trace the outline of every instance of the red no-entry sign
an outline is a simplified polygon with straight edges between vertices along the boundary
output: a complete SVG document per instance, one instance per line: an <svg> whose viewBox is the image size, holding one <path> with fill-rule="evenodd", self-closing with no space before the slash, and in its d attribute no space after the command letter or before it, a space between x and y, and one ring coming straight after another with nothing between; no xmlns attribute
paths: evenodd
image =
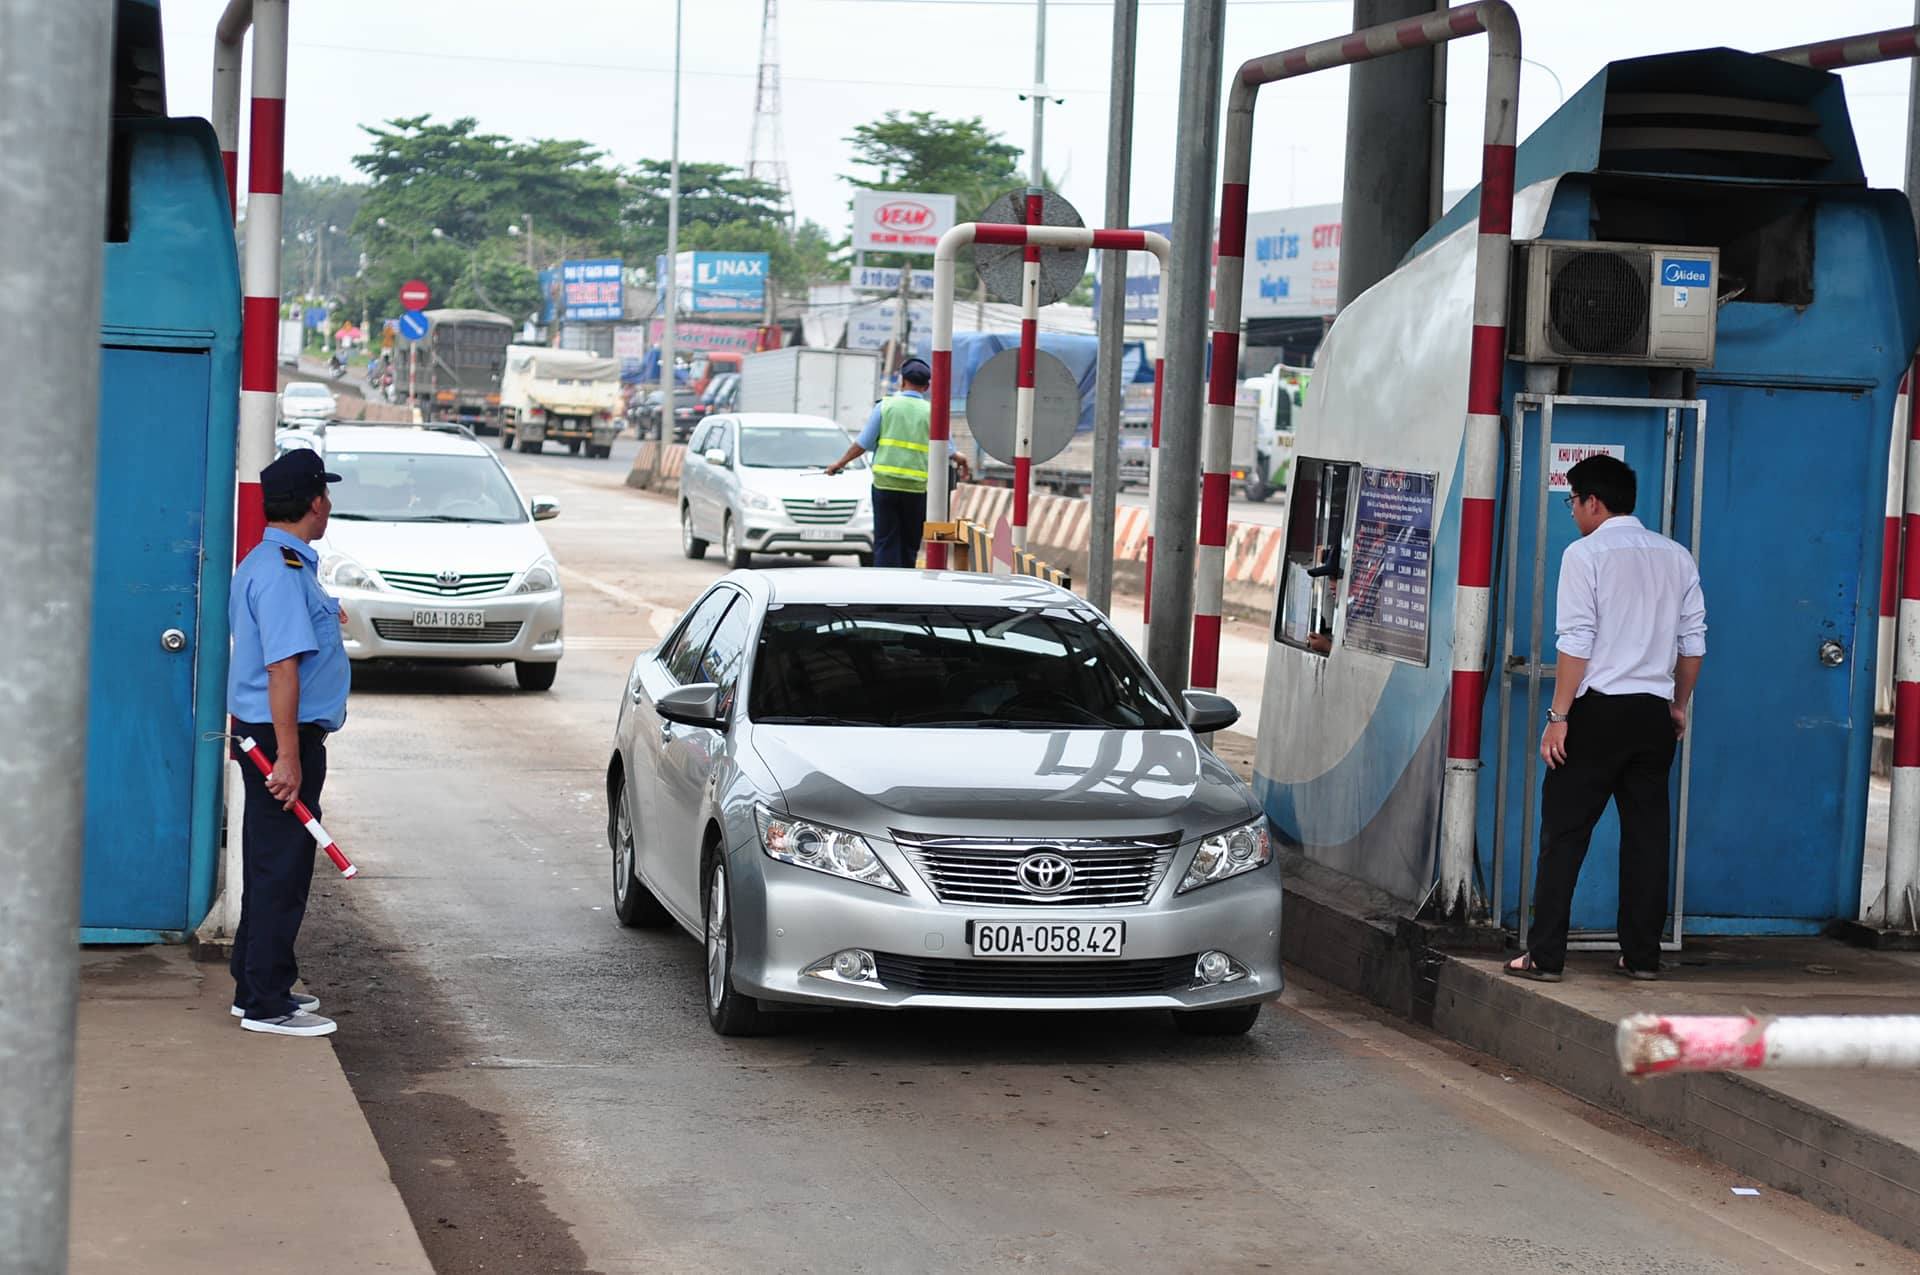
<svg viewBox="0 0 1920 1275"><path fill-rule="evenodd" d="M415 279L402 284L399 294L401 303L406 310L415 311L424 309L430 301L430 291L428 285L423 281Z"/></svg>

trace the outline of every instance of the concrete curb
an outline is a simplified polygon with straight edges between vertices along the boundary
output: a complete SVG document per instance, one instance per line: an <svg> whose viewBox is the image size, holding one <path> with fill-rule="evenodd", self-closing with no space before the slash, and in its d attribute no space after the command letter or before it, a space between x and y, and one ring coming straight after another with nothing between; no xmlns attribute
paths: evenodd
<svg viewBox="0 0 1920 1275"><path fill-rule="evenodd" d="M686 446L679 443L667 444L660 456L658 471L649 483L649 472L654 466L654 456L661 446L657 440L642 440L639 445L626 480L628 487L677 494L680 475L684 466Z"/></svg>
<svg viewBox="0 0 1920 1275"><path fill-rule="evenodd" d="M1585 1100L1708 1154L1750 1180L1791 1192L1896 1242L1920 1249L1920 1150L1836 1116L1749 1075L1699 1074L1638 1083L1622 1077L1614 1054L1615 1022L1559 1002L1499 973L1498 966L1429 947L1425 927L1397 916L1391 901L1295 855L1289 857L1282 932L1284 959L1314 975L1474 1049L1493 1055Z"/></svg>

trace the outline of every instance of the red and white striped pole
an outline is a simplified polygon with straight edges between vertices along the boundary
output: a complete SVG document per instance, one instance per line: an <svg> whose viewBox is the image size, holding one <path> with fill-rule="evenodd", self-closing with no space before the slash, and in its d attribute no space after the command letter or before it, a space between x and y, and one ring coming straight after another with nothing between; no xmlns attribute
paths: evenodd
<svg viewBox="0 0 1920 1275"><path fill-rule="evenodd" d="M1770 51L1766 56L1817 69L1831 69L1920 56L1920 27L1905 27Z"/></svg>
<svg viewBox="0 0 1920 1275"><path fill-rule="evenodd" d="M1040 246L1029 238L1022 251L1022 311L1015 400L1015 423L1014 486L1011 535L1014 548L1023 549L1027 546L1031 490L1031 473L1036 384L1038 302L1041 276ZM1024 213L1026 226L1039 226L1044 220L1044 191L1030 187L1025 197Z"/></svg>
<svg viewBox="0 0 1920 1275"><path fill-rule="evenodd" d="M1518 20L1505 0L1481 0L1431 15L1384 24L1244 63L1234 78L1228 106L1209 403L1206 419L1200 565L1194 626L1193 683L1218 668L1218 601L1224 589L1224 531L1242 295L1247 194L1251 166L1253 109L1260 85L1484 33L1489 42L1477 260L1472 317L1458 571L1453 632L1452 684L1436 899L1446 915L1462 916L1468 903L1473 864L1493 559L1494 498L1497 491L1521 45ZM1213 599L1214 616L1203 615L1203 601Z"/></svg>
<svg viewBox="0 0 1920 1275"><path fill-rule="evenodd" d="M937 244L934 262L933 329L930 352L929 475L944 475L950 447L954 283L958 251L972 243L1029 248L1082 248L1098 251L1146 251L1155 254L1162 270L1160 340L1164 349L1169 240L1158 233L1132 230L997 223L963 223L950 229ZM944 480L929 482L928 523L946 523L950 516L949 492ZM948 551L945 543L926 543L926 568L941 571L948 566ZM1032 376L1024 372L1022 383L1029 388L1024 429L1030 455ZM1157 384L1153 432L1157 441L1159 418L1159 393ZM1029 264L1026 268L1036 280L1037 266ZM1162 370L1162 359L1156 358L1156 373ZM1029 296L1037 298L1037 282Z"/></svg>
<svg viewBox="0 0 1920 1275"><path fill-rule="evenodd" d="M1920 1069L1920 1016L1803 1016L1768 1018L1749 1016L1667 1016L1643 1013L1620 1019L1616 1031L1616 1050L1623 1074L1636 1078L1684 1072L1716 1072L1795 1068Z"/></svg>
<svg viewBox="0 0 1920 1275"><path fill-rule="evenodd" d="M253 0L252 94L249 130L247 231L242 269L243 301L241 396L236 454L236 561L260 542L265 524L260 492L259 473L272 460L277 409L277 347L280 312L280 263L288 25L287 0Z"/></svg>
<svg viewBox="0 0 1920 1275"><path fill-rule="evenodd" d="M252 0L232 0L216 26L212 66L211 120L220 151L231 211L237 216L237 188L241 78L245 33L252 20Z"/></svg>

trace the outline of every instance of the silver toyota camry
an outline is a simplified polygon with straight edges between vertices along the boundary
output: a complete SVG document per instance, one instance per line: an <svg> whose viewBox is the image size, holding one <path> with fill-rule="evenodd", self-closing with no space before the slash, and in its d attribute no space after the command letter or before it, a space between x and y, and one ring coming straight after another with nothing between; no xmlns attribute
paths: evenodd
<svg viewBox="0 0 1920 1275"><path fill-rule="evenodd" d="M621 703L607 778L615 910L623 925L683 928L706 942L705 999L716 1032L748 1034L780 1003L877 1008L1168 1009L1183 1029L1212 1035L1245 1032L1283 985L1278 946L1282 888L1265 819L1248 788L1195 737L1233 724L1238 710L1215 694L1169 695L1096 609L1065 590L1024 577L845 569L730 573L698 599L658 648L636 659Z"/></svg>

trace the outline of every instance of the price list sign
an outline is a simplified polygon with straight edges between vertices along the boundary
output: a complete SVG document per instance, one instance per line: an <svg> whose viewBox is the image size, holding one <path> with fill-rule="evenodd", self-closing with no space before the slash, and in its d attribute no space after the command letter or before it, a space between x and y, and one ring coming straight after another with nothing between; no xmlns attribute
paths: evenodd
<svg viewBox="0 0 1920 1275"><path fill-rule="evenodd" d="M1344 635L1345 646L1425 666L1428 658L1431 581L1431 551L1436 475L1397 470L1362 468L1355 514Z"/></svg>

